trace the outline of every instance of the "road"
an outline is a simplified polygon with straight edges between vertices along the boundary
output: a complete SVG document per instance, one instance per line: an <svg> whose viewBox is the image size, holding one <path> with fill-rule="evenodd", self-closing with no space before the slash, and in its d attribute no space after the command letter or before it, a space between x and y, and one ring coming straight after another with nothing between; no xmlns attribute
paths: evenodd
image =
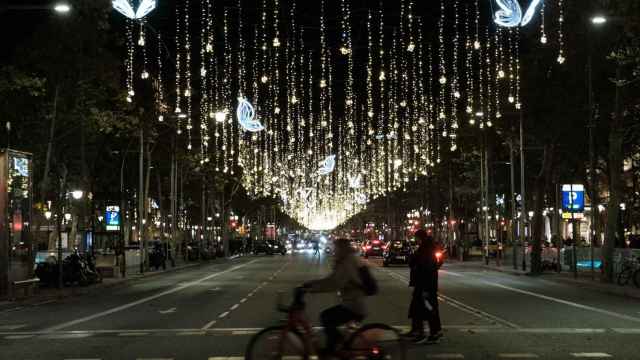
<svg viewBox="0 0 640 360"><path fill-rule="evenodd" d="M2 359L213 359L241 359L250 336L260 328L278 323L282 315L274 310L278 292L287 292L303 282L326 274L330 266L330 258L317 259L306 253L268 257L245 257L226 262L213 263L132 282L94 294L32 306L16 307L0 310L0 346ZM445 339L441 344L410 347L410 359L502 359L533 358L547 359L598 358L639 359L637 343L640 333L640 305L638 301L538 278L500 273L465 264L449 263L441 271L441 312L445 330ZM405 328L410 290L407 286L408 271L406 267L382 268L378 260L370 260L381 287L381 294L368 298L369 322L382 322ZM331 293L309 296L308 313L318 326L318 311L336 302L336 296Z"/></svg>

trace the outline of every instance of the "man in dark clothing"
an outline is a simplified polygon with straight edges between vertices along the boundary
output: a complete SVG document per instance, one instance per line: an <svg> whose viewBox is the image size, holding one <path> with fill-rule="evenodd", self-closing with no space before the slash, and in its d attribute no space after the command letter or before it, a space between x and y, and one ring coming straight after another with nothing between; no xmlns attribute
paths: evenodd
<svg viewBox="0 0 640 360"><path fill-rule="evenodd" d="M436 256L436 245L432 237L428 235L424 230L418 230L415 235L419 247L412 256L410 262L410 281L409 286L414 287L413 291L412 298L409 310L409 316L412 320L412 327L407 336L413 339L413 343L425 343L423 342L436 343L443 336L440 318L437 294L438 288L438 277L439 261ZM430 332L429 338L425 335L424 324L424 320L428 321Z"/></svg>

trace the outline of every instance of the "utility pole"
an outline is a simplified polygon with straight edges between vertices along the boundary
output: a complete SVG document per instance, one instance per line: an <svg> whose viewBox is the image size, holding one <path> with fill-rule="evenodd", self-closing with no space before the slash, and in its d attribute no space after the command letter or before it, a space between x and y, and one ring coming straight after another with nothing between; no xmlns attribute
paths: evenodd
<svg viewBox="0 0 640 360"><path fill-rule="evenodd" d="M526 272L526 238L525 234L527 221L528 217L526 206L525 176L525 165L524 142L523 115L522 107L520 110L519 132L520 144L520 158L521 192L521 204L522 202L521 211L520 234L522 250L522 270Z"/></svg>
<svg viewBox="0 0 640 360"><path fill-rule="evenodd" d="M589 169L591 212L591 224L589 232L591 267L591 276L593 281L595 278L594 253L594 243L596 239L597 219L598 206L597 181L595 166L595 146L594 137L595 119L593 109L594 105L593 100L592 60L591 51L589 51L587 66L588 88L588 114L589 118L587 123L589 138L589 152L590 162Z"/></svg>
<svg viewBox="0 0 640 360"><path fill-rule="evenodd" d="M487 144L486 131L484 134L484 171L485 175L484 182L484 189L483 187L485 203L486 210L483 214L484 216L485 230L484 228L485 237L486 265L490 264L489 263L489 245L490 243L489 238L490 234L489 227L489 185L488 148Z"/></svg>
<svg viewBox="0 0 640 360"><path fill-rule="evenodd" d="M516 199L515 190L515 165L514 150L513 146L514 140L512 136L509 143L510 161L510 175L511 197L511 209L512 211L510 233L511 237L511 241L513 249L513 265L514 269L518 269L517 262L517 251L516 242L517 234L516 230L517 218Z"/></svg>
<svg viewBox="0 0 640 360"><path fill-rule="evenodd" d="M177 251L176 228L177 220L176 222L177 214L176 210L177 200L176 193L177 188L176 173L177 175L175 137L175 131L172 137L172 144L171 163L170 186L170 191L171 193L170 198L171 202L170 207L171 218L170 222L171 232L171 242L170 246L174 246L172 254L174 258L177 256Z"/></svg>
<svg viewBox="0 0 640 360"><path fill-rule="evenodd" d="M138 202L138 224L139 238L140 260L140 273L143 274L145 270L146 257L144 235L144 183L144 130L141 124L139 132L140 139L139 160L139 179Z"/></svg>

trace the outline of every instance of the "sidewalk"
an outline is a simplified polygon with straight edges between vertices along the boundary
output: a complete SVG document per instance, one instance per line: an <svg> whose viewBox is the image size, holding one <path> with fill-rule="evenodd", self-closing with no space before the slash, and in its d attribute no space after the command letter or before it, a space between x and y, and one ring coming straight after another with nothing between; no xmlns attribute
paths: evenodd
<svg viewBox="0 0 640 360"><path fill-rule="evenodd" d="M143 274L139 274L139 269L135 268L127 268L127 274L126 278L114 277L116 278L105 278L102 282L84 287L77 286L69 287L64 287L63 289L43 287L44 288L36 287L35 294L27 298L8 301L0 301L0 311L15 307L30 306L53 302L62 299L96 293L103 290L127 284L136 281L141 281L164 274L171 273L204 265L224 262L229 260L219 259L206 262L184 262L180 258L176 263L176 267L171 267L169 263L166 269L157 271L151 270Z"/></svg>
<svg viewBox="0 0 640 360"><path fill-rule="evenodd" d="M616 284L608 284L600 282L600 272L596 271L595 276L595 280L592 280L590 271L579 271L578 278L574 278L574 273L564 268L561 273L546 271L538 277L543 279L571 285L604 293L640 299L640 289L631 284L626 286L620 286ZM518 270L514 269L512 263L502 263L502 266L497 266L493 258L489 265L485 265L484 261L475 261L463 262L453 261L460 265L480 269L495 271L509 274L517 276L532 276L529 271L522 271L520 263Z"/></svg>

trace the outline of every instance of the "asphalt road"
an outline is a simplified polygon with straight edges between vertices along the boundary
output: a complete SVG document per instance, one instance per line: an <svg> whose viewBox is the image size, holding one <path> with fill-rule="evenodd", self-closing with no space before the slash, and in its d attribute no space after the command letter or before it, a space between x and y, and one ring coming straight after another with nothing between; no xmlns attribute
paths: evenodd
<svg viewBox="0 0 640 360"><path fill-rule="evenodd" d="M293 255L266 257L246 257L197 267L140 280L95 294L32 306L16 307L0 310L0 359L202 359L206 360L241 359L250 336L261 328L279 323L283 316L274 309L279 292L287 294L297 285L327 273L331 259L317 259L306 253ZM441 272L441 314L445 329L445 339L441 344L410 347L409 359L509 359L530 358L551 359L596 358L639 359L640 309L639 301L536 278L485 271L479 266L451 263L444 266ZM378 260L370 260L382 290L378 296L368 298L369 316L365 322L382 322L405 328L410 290L407 286L408 271L406 267L382 268ZM308 315L318 325L318 312L336 302L335 294L321 294L308 297Z"/></svg>

